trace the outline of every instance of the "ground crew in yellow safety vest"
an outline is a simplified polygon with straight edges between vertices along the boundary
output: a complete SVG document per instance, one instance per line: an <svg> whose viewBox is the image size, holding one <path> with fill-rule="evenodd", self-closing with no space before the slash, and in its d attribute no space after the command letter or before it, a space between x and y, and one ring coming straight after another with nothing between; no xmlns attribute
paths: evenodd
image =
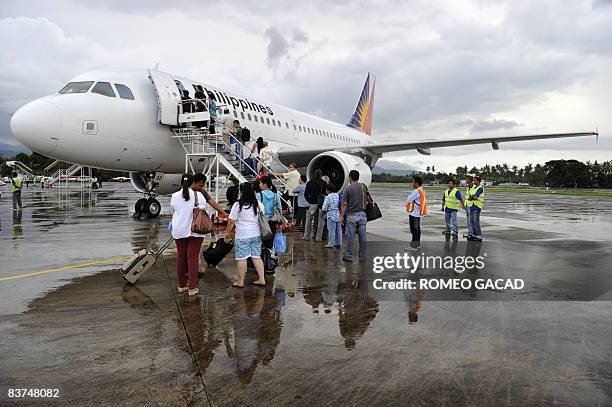
<svg viewBox="0 0 612 407"><path fill-rule="evenodd" d="M13 172L11 180L11 190L13 198L13 210L15 211L22 210L21 192L23 185L21 179L16 172Z"/></svg>
<svg viewBox="0 0 612 407"><path fill-rule="evenodd" d="M420 239L421 235L420 222L420 217L427 215L427 207L425 191L422 186L422 178L418 176L413 176L413 191L409 194L406 205L406 211L409 212L409 224L412 237L410 247L404 250L420 250Z"/></svg>
<svg viewBox="0 0 612 407"><path fill-rule="evenodd" d="M484 203L485 195L484 188L481 184L481 178L477 176L474 179L474 185L467 200L472 202L469 212L471 230L469 230L467 238L469 240L481 241L482 239L480 221L480 216Z"/></svg>
<svg viewBox="0 0 612 407"><path fill-rule="evenodd" d="M460 205L463 210L465 208L464 201L460 192L456 187L456 182L452 179L448 179L448 189L443 193L442 209L445 213L445 227L444 234L452 234L453 238L458 238L458 225L457 216Z"/></svg>
<svg viewBox="0 0 612 407"><path fill-rule="evenodd" d="M467 237L471 234L470 215L470 209L474 202L468 199L473 194L474 190L473 177L469 175L466 180L466 191L465 195L466 197L465 203L466 217L468 233L463 236Z"/></svg>

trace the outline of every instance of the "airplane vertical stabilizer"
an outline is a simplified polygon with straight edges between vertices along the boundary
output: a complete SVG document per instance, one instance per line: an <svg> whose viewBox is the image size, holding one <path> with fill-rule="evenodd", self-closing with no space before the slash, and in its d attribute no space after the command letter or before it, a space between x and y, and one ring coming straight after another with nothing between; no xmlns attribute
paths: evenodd
<svg viewBox="0 0 612 407"><path fill-rule="evenodd" d="M347 124L348 127L354 128L366 134L371 136L372 125L373 121L373 111L375 88L375 84L376 80L374 75L371 82L371 74L369 72L363 89L355 110L350 120Z"/></svg>

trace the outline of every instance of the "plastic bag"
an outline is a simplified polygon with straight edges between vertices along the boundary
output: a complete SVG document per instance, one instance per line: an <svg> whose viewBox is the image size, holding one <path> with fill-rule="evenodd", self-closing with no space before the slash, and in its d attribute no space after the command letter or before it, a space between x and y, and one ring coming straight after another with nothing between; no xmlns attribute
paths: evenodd
<svg viewBox="0 0 612 407"><path fill-rule="evenodd" d="M287 248L286 236L279 230L276 234L274 238L274 249L277 254L282 254L286 252Z"/></svg>

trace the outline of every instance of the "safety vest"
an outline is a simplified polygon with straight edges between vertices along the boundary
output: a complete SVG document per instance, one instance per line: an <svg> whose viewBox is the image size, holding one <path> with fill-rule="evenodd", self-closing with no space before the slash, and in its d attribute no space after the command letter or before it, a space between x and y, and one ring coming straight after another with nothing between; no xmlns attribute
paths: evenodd
<svg viewBox="0 0 612 407"><path fill-rule="evenodd" d="M445 198L444 203L446 208L458 210L460 201L457 199L456 194L458 192L457 188L453 188L453 189L449 191L448 189L444 192Z"/></svg>
<svg viewBox="0 0 612 407"><path fill-rule="evenodd" d="M475 186L473 185L466 189L466 194L465 205L466 207L470 207L472 206L474 201L469 200L468 198L475 193Z"/></svg>
<svg viewBox="0 0 612 407"><path fill-rule="evenodd" d="M417 188L420 198L420 215L423 216L427 215L427 211L426 196L425 191L422 187ZM413 211L414 207L414 200L413 202L409 202L406 207L406 211L411 212Z"/></svg>
<svg viewBox="0 0 612 407"><path fill-rule="evenodd" d="M475 195L477 191L479 188L483 190L482 191L481 193L477 198L479 199L472 201L473 205L481 209L483 208L484 200L485 199L484 195L485 195L484 189L481 185L479 186L475 186L472 195Z"/></svg>
<svg viewBox="0 0 612 407"><path fill-rule="evenodd" d="M11 192L15 192L22 189L22 182L20 178L18 177L16 177L11 180Z"/></svg>

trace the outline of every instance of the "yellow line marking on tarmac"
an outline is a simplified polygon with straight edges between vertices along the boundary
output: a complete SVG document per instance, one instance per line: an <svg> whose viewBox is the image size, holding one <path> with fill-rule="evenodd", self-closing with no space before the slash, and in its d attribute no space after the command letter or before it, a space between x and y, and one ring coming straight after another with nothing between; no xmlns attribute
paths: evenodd
<svg viewBox="0 0 612 407"><path fill-rule="evenodd" d="M0 278L0 281L4 281L17 279L55 272L62 271L90 266L95 265L110 263L117 261L123 261L127 260L131 258L131 256L121 256L123 257L118 257L79 264L76 265L66 266L54 269L46 270L30 273Z"/></svg>

